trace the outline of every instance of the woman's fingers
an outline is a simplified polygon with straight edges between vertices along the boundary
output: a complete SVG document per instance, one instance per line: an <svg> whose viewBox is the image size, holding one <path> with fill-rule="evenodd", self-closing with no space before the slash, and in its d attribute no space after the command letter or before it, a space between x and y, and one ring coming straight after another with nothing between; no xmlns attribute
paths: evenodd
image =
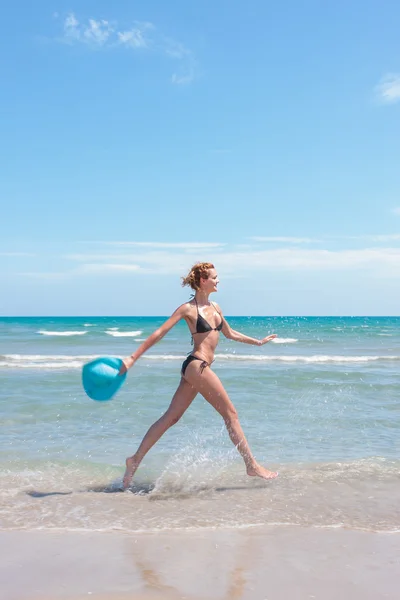
<svg viewBox="0 0 400 600"><path fill-rule="evenodd" d="M265 337L262 341L263 344L267 343L273 339L274 339L279 336L276 335L278 334L272 334L272 335Z"/></svg>
<svg viewBox="0 0 400 600"><path fill-rule="evenodd" d="M124 359L123 358L122 364L119 371L119 375L122 375L126 372L133 366L134 362L135 361L131 358L133 357L128 357Z"/></svg>
<svg viewBox="0 0 400 600"><path fill-rule="evenodd" d="M119 375L122 375L128 370L127 367L124 362L123 362L121 366L119 371Z"/></svg>

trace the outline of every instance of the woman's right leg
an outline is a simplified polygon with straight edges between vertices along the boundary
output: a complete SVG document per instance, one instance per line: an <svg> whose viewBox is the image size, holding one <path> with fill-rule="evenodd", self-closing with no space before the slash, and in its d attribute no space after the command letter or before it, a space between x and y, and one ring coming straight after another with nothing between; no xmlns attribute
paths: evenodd
<svg viewBox="0 0 400 600"><path fill-rule="evenodd" d="M126 459L126 469L123 480L123 486L125 490L128 487L140 463L144 457L151 448L171 426L177 423L194 399L197 394L197 392L186 380L182 378L169 407L165 413L151 426L145 435L138 449L134 455Z"/></svg>
<svg viewBox="0 0 400 600"><path fill-rule="evenodd" d="M278 474L259 465L252 453L243 431L235 408L221 382L217 375L208 367L202 369L197 361L190 364L187 368L185 375L186 380L204 397L223 418L229 435L233 443L241 455L246 465L247 474L251 476L256 476L266 479L274 479Z"/></svg>

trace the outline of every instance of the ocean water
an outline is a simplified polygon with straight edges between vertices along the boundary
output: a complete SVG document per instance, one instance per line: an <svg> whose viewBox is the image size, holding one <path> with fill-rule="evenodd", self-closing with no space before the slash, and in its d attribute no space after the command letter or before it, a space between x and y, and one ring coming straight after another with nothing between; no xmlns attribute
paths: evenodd
<svg viewBox="0 0 400 600"><path fill-rule="evenodd" d="M240 455L231 443L219 415L199 395L179 423L169 430L143 461L130 491L120 492L125 457L133 453L148 427L165 411L179 382L181 363L191 348L188 328L182 322L137 362L117 396L111 402L95 403L84 394L81 384L81 365L100 355L124 356L133 351L165 318L153 317L90 317L82 318L0 318L0 529L68 529L145 531L163 529L211 527L245 527L276 523L391 531L400 531L400 318L294 318L230 317L231 327L258 338L276 332L279 339L261 348L221 339L213 366L234 402L252 450L261 464L279 471L279 479L269 482L246 477Z"/></svg>

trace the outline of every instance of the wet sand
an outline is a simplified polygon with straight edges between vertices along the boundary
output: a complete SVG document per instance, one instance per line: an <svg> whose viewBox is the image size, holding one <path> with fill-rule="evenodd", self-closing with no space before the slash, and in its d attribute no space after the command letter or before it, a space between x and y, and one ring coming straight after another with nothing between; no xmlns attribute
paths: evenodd
<svg viewBox="0 0 400 600"><path fill-rule="evenodd" d="M3 559L0 566L0 592L3 600L81 600L91 598L99 600L150 600L162 598L166 600L338 600L397 600L400 577L400 533L375 533L342 529L304 528L295 526L270 526L241 529L188 530L153 533L37 531L0 531L0 546Z"/></svg>

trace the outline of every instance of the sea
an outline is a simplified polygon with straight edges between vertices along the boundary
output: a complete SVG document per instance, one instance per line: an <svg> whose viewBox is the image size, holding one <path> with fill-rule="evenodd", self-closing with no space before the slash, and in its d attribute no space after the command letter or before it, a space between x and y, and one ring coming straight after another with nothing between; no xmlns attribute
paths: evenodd
<svg viewBox="0 0 400 600"><path fill-rule="evenodd" d="M199 394L185 414L154 446L140 466L131 489L123 492L121 485L125 458L135 451L148 427L165 411L180 380L180 365L192 348L186 323L179 323L135 364L118 394L110 402L95 402L87 397L81 385L81 367L96 356L127 356L163 322L165 317L80 317L0 318L0 530L160 531L181 529L257 527L268 524L399 532L400 524L400 317L250 317L227 317L232 328L258 339L274 332L279 338L260 348L221 338L212 368L220 378L236 408L253 453L261 464L280 473L276 480L266 481L246 476L243 462L228 436L221 417Z"/></svg>

